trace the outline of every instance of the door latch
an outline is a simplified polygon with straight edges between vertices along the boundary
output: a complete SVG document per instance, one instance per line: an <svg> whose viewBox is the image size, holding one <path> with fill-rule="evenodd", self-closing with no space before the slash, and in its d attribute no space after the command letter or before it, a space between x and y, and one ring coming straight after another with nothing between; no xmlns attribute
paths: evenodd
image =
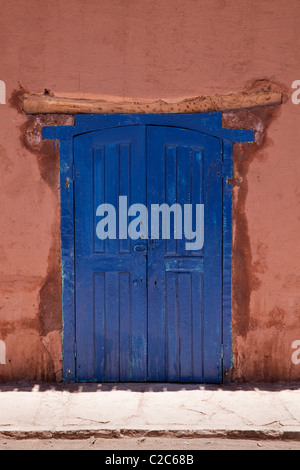
<svg viewBox="0 0 300 470"><path fill-rule="evenodd" d="M141 253L147 252L146 251L146 246L141 244L139 245L135 245L134 248L134 252Z"/></svg>

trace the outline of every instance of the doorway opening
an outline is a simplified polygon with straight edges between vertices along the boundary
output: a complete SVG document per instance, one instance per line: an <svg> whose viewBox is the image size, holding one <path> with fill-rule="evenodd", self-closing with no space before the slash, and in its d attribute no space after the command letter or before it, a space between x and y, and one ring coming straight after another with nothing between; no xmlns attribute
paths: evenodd
<svg viewBox="0 0 300 470"><path fill-rule="evenodd" d="M222 382L225 371L231 367L231 300L232 190L230 182L232 177L232 145L234 141L247 142L253 141L253 131L222 129L222 113L195 114L147 115L77 115L74 126L44 127L43 137L60 140L61 184L61 222L63 281L63 356L64 378L69 381L96 382ZM152 206L157 210L158 227L152 224ZM185 211L190 211L185 224ZM151 212L151 222L146 218Z"/></svg>

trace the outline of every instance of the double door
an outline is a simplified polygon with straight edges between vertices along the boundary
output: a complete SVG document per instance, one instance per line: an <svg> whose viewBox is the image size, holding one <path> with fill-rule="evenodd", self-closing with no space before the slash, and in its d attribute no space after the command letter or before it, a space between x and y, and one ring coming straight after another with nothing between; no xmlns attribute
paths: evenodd
<svg viewBox="0 0 300 470"><path fill-rule="evenodd" d="M87 133L74 138L74 156L75 172L74 191L76 350L76 380L106 382L220 382L222 378L222 140L184 128L138 125L113 128Z"/></svg>

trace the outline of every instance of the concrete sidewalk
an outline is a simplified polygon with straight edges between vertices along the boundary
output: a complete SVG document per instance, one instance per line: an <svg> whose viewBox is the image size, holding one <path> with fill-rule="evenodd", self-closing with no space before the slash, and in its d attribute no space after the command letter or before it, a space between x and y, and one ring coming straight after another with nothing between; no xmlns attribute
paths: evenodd
<svg viewBox="0 0 300 470"><path fill-rule="evenodd" d="M20 438L95 437L152 436L256 438L280 438L300 440L300 383L281 384L212 385L158 384L27 384L0 384L0 435Z"/></svg>

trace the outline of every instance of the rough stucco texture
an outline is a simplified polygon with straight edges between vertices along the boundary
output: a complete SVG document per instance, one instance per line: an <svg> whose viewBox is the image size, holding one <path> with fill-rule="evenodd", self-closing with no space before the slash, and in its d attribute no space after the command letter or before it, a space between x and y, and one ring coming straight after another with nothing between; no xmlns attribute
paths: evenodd
<svg viewBox="0 0 300 470"><path fill-rule="evenodd" d="M25 88L32 93L40 93L46 88L66 96L91 97L104 94L131 98L168 99L181 99L198 95L236 92L247 89L258 80L263 79L279 84L288 93L285 103L276 110L256 110L224 114L224 125L231 127L250 127L256 130L256 143L249 145L235 144L233 190L234 196L233 277L233 380L300 380L300 364L292 364L292 341L300 340L299 273L300 193L299 186L300 106L291 103L292 81L299 79L300 21L300 4L298 0L254 0L250 2L245 0L185 0L130 0L53 0L49 2L15 0L1 5L0 34L0 79L6 83L6 104L0 104L1 227L0 235L0 338L6 344L6 364L0 365L0 380L38 379L57 380L61 375L61 320L59 158L58 150L52 142L41 142L40 128L56 119L61 123L72 124L69 117L29 117L20 112L20 98Z"/></svg>

